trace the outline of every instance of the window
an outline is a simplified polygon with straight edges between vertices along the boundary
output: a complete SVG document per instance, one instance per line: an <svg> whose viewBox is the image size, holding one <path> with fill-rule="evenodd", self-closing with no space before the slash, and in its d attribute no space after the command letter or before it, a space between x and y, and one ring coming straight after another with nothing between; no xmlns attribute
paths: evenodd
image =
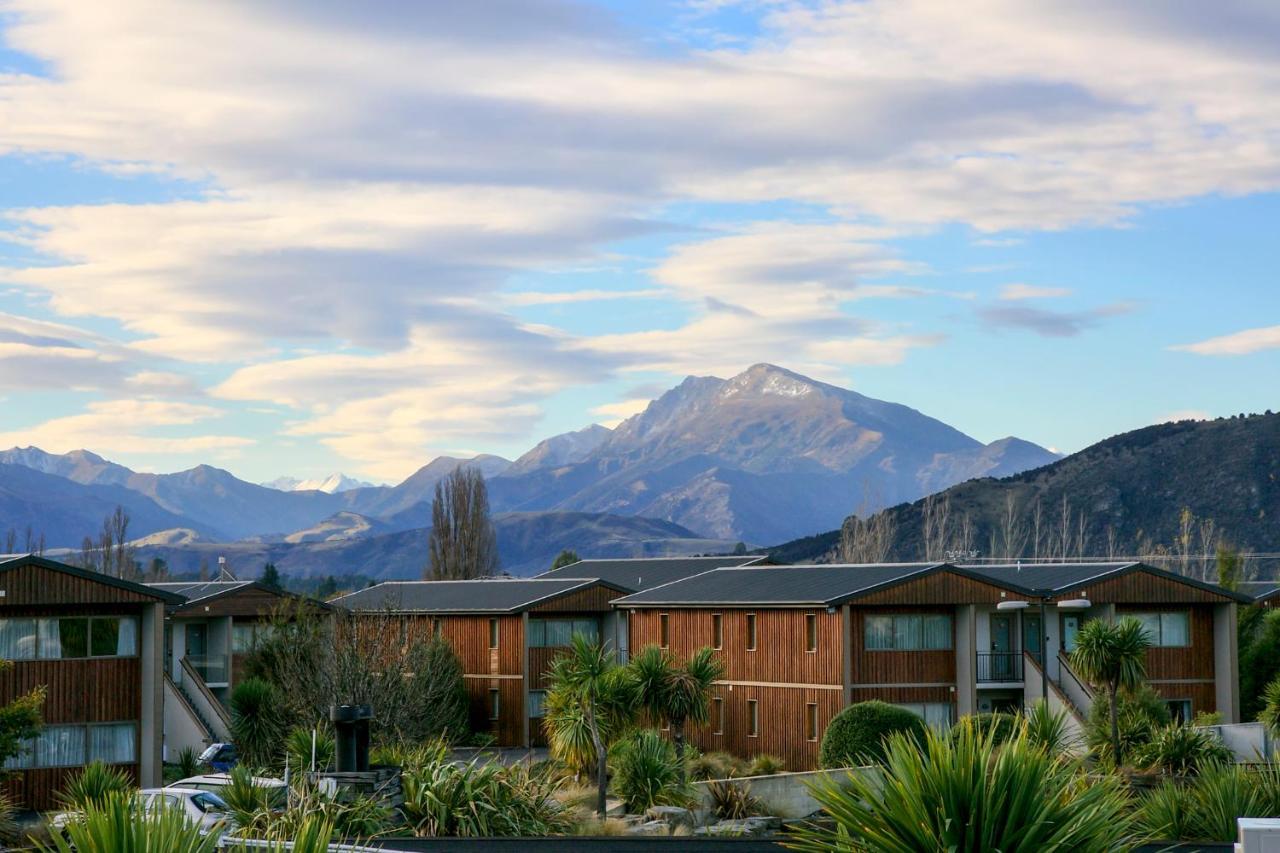
<svg viewBox="0 0 1280 853"><path fill-rule="evenodd" d="M659 614L659 631L660 635L659 642L659 646L664 649L669 647L669 641L670 637L669 630L669 615L665 613Z"/></svg>
<svg viewBox="0 0 1280 853"><path fill-rule="evenodd" d="M747 699L748 719L748 737L759 737L758 701L754 699Z"/></svg>
<svg viewBox="0 0 1280 853"><path fill-rule="evenodd" d="M807 703L805 707L805 723L806 739L810 741L816 741L818 738L818 716L816 703Z"/></svg>
<svg viewBox="0 0 1280 853"><path fill-rule="evenodd" d="M713 699L713 734L723 734L724 730L725 713L724 708L724 700L718 696Z"/></svg>
<svg viewBox="0 0 1280 853"><path fill-rule="evenodd" d="M540 718L544 716L545 695L545 691L530 691L528 695L529 705L529 714L530 718Z"/></svg>
<svg viewBox="0 0 1280 853"><path fill-rule="evenodd" d="M817 648L817 619L816 614L810 613L805 615L805 634L806 652L816 652Z"/></svg>
<svg viewBox="0 0 1280 853"><path fill-rule="evenodd" d="M952 722L952 707L950 703L896 703L900 707L910 711L921 717L929 727L940 731L948 729Z"/></svg>
<svg viewBox="0 0 1280 853"><path fill-rule="evenodd" d="M48 660L96 657L131 657L137 655L138 635L138 623L135 617L105 617L97 617L0 619L0 658L11 660Z"/></svg>
<svg viewBox="0 0 1280 853"><path fill-rule="evenodd" d="M950 614L896 614L892 615L870 615L865 617L864 630L866 650L947 650L952 648L952 624Z"/></svg>
<svg viewBox="0 0 1280 853"><path fill-rule="evenodd" d="M246 653L251 652L255 644L255 627L253 623L233 623L232 630L232 653ZM403 636L404 624L402 619L401 624L401 644L404 640Z"/></svg>
<svg viewBox="0 0 1280 853"><path fill-rule="evenodd" d="M756 614L750 613L746 615L746 647L748 651L753 651L757 649L757 623Z"/></svg>
<svg viewBox="0 0 1280 853"><path fill-rule="evenodd" d="M441 638L443 631L443 623L441 619L437 618L432 620L432 633L434 638Z"/></svg>
<svg viewBox="0 0 1280 853"><path fill-rule="evenodd" d="M599 642L599 627L595 619L530 619L528 625L530 648L544 648L567 647L571 645L573 636L580 635L593 644Z"/></svg>
<svg viewBox="0 0 1280 853"><path fill-rule="evenodd" d="M1186 647L1190 645L1189 628L1189 614L1183 610L1178 612L1140 613L1121 614L1122 616L1136 618L1142 624L1145 634L1154 647Z"/></svg>
<svg viewBox="0 0 1280 853"><path fill-rule="evenodd" d="M107 764L124 764L133 763L136 759L135 741L136 737L136 726L131 723L88 726L89 741L88 746L88 757L90 761L99 760Z"/></svg>
<svg viewBox="0 0 1280 853"><path fill-rule="evenodd" d="M1176 724L1185 725L1190 723L1193 719L1192 712L1192 704L1190 699L1176 699L1166 701L1172 720Z"/></svg>
<svg viewBox="0 0 1280 853"><path fill-rule="evenodd" d="M489 716L490 720L498 721L500 714L500 691L494 687L489 690L489 705L490 711Z"/></svg>
<svg viewBox="0 0 1280 853"><path fill-rule="evenodd" d="M497 649L499 646L499 621L495 618L489 619L489 649Z"/></svg>
<svg viewBox="0 0 1280 853"><path fill-rule="evenodd" d="M720 651L723 647L723 618L721 613L712 614L712 630L713 648Z"/></svg>
<svg viewBox="0 0 1280 853"><path fill-rule="evenodd" d="M45 726L37 737L23 742L17 754L4 763L4 768L8 770L81 766L92 760L100 760L108 764L129 764L137 762L137 724L130 722L92 725L59 725Z"/></svg>

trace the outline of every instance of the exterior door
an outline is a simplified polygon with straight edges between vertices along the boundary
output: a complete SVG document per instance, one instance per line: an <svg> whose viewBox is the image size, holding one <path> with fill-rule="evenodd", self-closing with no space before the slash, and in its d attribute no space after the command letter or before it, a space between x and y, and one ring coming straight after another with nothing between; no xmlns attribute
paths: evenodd
<svg viewBox="0 0 1280 853"><path fill-rule="evenodd" d="M1012 617L1006 614L995 613L990 616L991 676L993 681L1005 681L1012 680L1013 669L1012 662L1012 638L1013 634Z"/></svg>
<svg viewBox="0 0 1280 853"><path fill-rule="evenodd" d="M207 626L201 622L197 624L187 624L186 629L185 650L186 656L199 658L203 658L207 653Z"/></svg>
<svg viewBox="0 0 1280 853"><path fill-rule="evenodd" d="M1023 613L1023 649L1033 655L1043 665L1043 659L1041 654L1044 632L1041 625L1041 619L1039 613Z"/></svg>
<svg viewBox="0 0 1280 853"><path fill-rule="evenodd" d="M1079 632L1082 622L1082 617L1078 614L1066 614L1062 614L1061 624L1062 648L1064 652L1069 653L1074 650L1076 637Z"/></svg>

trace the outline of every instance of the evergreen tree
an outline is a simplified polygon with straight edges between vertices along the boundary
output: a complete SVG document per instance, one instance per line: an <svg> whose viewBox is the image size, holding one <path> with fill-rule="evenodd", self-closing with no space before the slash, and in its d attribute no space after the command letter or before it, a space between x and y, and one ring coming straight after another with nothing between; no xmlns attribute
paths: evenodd
<svg viewBox="0 0 1280 853"><path fill-rule="evenodd" d="M281 576L276 566L271 562L267 562L264 567L259 580L263 585L273 590L282 591L283 587Z"/></svg>
<svg viewBox="0 0 1280 853"><path fill-rule="evenodd" d="M563 549L557 556L553 562L550 570L555 570L579 562L580 558L574 550L568 549Z"/></svg>

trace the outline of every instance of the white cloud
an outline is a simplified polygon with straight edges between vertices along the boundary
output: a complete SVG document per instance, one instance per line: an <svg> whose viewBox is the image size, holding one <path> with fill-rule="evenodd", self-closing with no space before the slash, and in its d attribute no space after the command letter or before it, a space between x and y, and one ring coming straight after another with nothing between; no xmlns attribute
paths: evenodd
<svg viewBox="0 0 1280 853"><path fill-rule="evenodd" d="M186 403L151 400L114 400L88 403L83 413L53 419L23 429L0 432L0 446L35 444L48 452L61 453L88 447L102 453L169 454L232 450L253 444L253 440L238 436L211 434L177 436L157 434L157 428L191 426L203 421L223 416L221 411L209 406Z"/></svg>
<svg viewBox="0 0 1280 853"><path fill-rule="evenodd" d="M651 401L651 398L634 398L597 406L591 409L591 414L601 416L597 423L612 429L628 418L645 410Z"/></svg>
<svg viewBox="0 0 1280 853"><path fill-rule="evenodd" d="M1004 286L1000 291L999 298L1004 301L1016 301L1034 299L1040 299L1063 298L1071 295L1074 291L1069 288L1039 286L1021 283L1012 283Z"/></svg>
<svg viewBox="0 0 1280 853"><path fill-rule="evenodd" d="M1245 330L1239 332L1211 338L1199 342L1171 347L1174 350L1183 351L1205 356L1238 356L1251 354L1261 351L1280 348L1280 326L1272 326Z"/></svg>
<svg viewBox="0 0 1280 853"><path fill-rule="evenodd" d="M670 296L668 291L660 289L622 290L611 290L592 289L585 290L554 292L524 291L505 294L502 298L505 303L516 306L571 304L575 303L638 299L652 299Z"/></svg>

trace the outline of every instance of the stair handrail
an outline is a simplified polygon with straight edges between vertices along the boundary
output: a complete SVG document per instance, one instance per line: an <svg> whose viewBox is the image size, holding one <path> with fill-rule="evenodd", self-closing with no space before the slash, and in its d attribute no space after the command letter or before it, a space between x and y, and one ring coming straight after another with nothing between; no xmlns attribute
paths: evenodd
<svg viewBox="0 0 1280 853"><path fill-rule="evenodd" d="M196 721L207 740L211 742L216 739L215 733L204 716L191 701L185 690L166 671L165 676L165 683L167 687L171 688L173 693L184 706L192 719Z"/></svg>
<svg viewBox="0 0 1280 853"><path fill-rule="evenodd" d="M228 711L212 692L204 680L187 658L183 656L181 663L183 670L183 684L189 679L195 684L197 690L210 706L226 729L230 730L231 720Z"/></svg>

